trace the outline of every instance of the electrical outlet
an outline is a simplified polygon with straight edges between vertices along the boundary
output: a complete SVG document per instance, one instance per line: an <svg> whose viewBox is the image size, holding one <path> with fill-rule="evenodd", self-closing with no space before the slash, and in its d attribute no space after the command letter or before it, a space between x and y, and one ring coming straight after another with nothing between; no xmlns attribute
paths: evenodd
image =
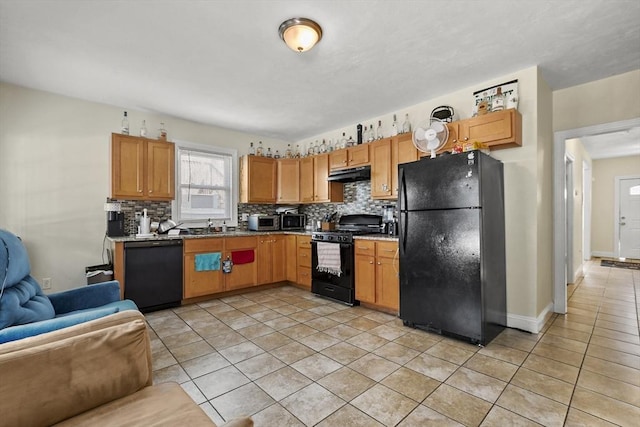
<svg viewBox="0 0 640 427"><path fill-rule="evenodd" d="M246 221L244 222L248 221L249 214L245 213L242 213L241 216L241 221Z"/></svg>
<svg viewBox="0 0 640 427"><path fill-rule="evenodd" d="M42 289L51 289L52 285L52 279L50 278L43 278L42 281Z"/></svg>

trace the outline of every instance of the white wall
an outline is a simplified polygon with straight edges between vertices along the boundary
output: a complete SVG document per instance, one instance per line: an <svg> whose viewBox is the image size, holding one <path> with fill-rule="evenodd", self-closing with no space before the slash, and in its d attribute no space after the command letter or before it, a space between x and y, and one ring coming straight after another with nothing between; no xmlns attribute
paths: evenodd
<svg viewBox="0 0 640 427"><path fill-rule="evenodd" d="M629 156L629 157L593 160L592 165L592 207L591 250L594 255L611 257L615 256L614 240L615 214L615 176L640 175L640 156Z"/></svg>
<svg viewBox="0 0 640 427"><path fill-rule="evenodd" d="M510 315L520 316L530 320L536 318L552 301L551 255L552 251L551 135L551 91L541 79L537 67L533 67L487 81L479 82L473 86L396 111L400 125L404 119L404 114L408 112L413 127L427 125L432 109L443 104L454 107L458 119L471 117L474 91L518 78L520 103L518 108L523 118L523 147L492 151L492 156L504 162L506 225L507 275L507 310ZM356 136L356 124L350 127L336 129L299 142L303 144L323 139L334 139L343 134ZM388 135L394 112L380 117L363 118L362 124L375 124L381 119Z"/></svg>
<svg viewBox="0 0 640 427"><path fill-rule="evenodd" d="M262 140L273 149L286 147L286 142L209 126L175 118L94 103L2 83L0 89L0 226L21 236L29 251L33 275L37 280L51 276L53 292L85 284L84 267L102 263L102 244L106 225L103 205L110 192L110 147L111 133L119 131L123 109L128 111L132 134L138 133L142 119L146 120L150 136L154 136L160 122L164 122L168 132L169 140L180 140L198 143L237 148L240 155L247 152L250 141Z"/></svg>
<svg viewBox="0 0 640 427"><path fill-rule="evenodd" d="M553 92L553 131L569 130L584 127L620 121L640 117L640 69L626 73L564 89Z"/></svg>

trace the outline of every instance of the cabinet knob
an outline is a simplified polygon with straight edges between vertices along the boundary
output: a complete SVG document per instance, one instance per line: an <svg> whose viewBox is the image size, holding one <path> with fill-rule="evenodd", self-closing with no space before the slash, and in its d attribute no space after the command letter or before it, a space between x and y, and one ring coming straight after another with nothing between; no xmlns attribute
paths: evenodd
<svg viewBox="0 0 640 427"><path fill-rule="evenodd" d="M373 261L369 261L369 264L373 264Z"/></svg>
<svg viewBox="0 0 640 427"><path fill-rule="evenodd" d="M466 137L462 140L467 141L469 140L469 137Z"/></svg>
<svg viewBox="0 0 640 427"><path fill-rule="evenodd" d="M381 262L377 262L377 265L381 265Z"/></svg>

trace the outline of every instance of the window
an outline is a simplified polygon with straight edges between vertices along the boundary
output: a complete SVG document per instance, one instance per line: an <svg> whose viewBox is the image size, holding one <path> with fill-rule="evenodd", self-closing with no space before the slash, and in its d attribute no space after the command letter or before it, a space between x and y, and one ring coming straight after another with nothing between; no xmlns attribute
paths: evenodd
<svg viewBox="0 0 640 427"><path fill-rule="evenodd" d="M176 171L176 198L173 208L173 216L176 221L184 223L188 226L204 226L209 218L221 224L224 220L229 225L233 226L237 225L237 173L236 169L237 161L237 150L208 146L204 146L177 142Z"/></svg>

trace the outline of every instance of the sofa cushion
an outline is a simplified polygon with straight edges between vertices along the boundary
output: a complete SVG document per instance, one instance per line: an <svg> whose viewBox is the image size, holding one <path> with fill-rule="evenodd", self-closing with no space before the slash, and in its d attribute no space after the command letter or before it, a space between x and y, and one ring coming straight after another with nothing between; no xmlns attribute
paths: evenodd
<svg viewBox="0 0 640 427"><path fill-rule="evenodd" d="M53 306L36 281L30 275L30 266L27 251L20 239L8 231L0 229L0 329L15 325L19 325L53 318L55 314Z"/></svg>
<svg viewBox="0 0 640 427"><path fill-rule="evenodd" d="M4 289L0 302L0 330L10 326L19 325L51 319L55 316L55 312L51 303L39 286L31 276L27 277L10 287Z"/></svg>
<svg viewBox="0 0 640 427"><path fill-rule="evenodd" d="M71 418L56 425L65 427L76 426L86 426L117 427L125 425L148 426L155 425L178 426L216 426L207 415L177 383L165 383L145 388L131 395L121 398Z"/></svg>

